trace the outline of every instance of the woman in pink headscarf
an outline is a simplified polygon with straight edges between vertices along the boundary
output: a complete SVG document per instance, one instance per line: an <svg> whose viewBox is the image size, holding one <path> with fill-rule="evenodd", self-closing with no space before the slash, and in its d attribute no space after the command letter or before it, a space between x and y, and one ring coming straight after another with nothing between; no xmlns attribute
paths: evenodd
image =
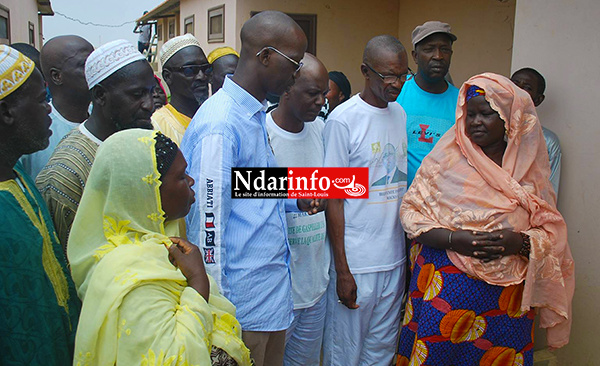
<svg viewBox="0 0 600 366"><path fill-rule="evenodd" d="M410 253L412 277L400 341L397 365L533 365L533 321L536 308L540 314L540 326L547 329L548 345L553 348L561 347L568 343L571 321L571 304L574 288L574 264L568 245L566 223L556 208L554 192L549 181L550 170L541 127L529 95L503 76L487 73L470 78L461 88L458 101L456 125L443 136L434 149L424 160L409 190L404 197L400 214L403 225L409 237L414 239Z"/></svg>

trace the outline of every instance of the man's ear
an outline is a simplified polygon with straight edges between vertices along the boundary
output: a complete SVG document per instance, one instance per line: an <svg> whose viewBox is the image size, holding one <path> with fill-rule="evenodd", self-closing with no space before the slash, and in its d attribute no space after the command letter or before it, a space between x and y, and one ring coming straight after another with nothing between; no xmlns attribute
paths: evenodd
<svg viewBox="0 0 600 366"><path fill-rule="evenodd" d="M56 85L61 85L63 84L62 79L62 75L61 70L60 70L56 68L51 68L49 77L50 81Z"/></svg>
<svg viewBox="0 0 600 366"><path fill-rule="evenodd" d="M14 124L14 117L9 104L4 100L0 100L0 123L2 127L6 127L11 126Z"/></svg>
<svg viewBox="0 0 600 366"><path fill-rule="evenodd" d="M163 68L162 73L163 80L168 84L166 85L171 85L172 79L172 74L171 70Z"/></svg>
<svg viewBox="0 0 600 366"><path fill-rule="evenodd" d="M346 100L346 97L342 91L339 91L338 94L338 98L340 102L340 103Z"/></svg>
<svg viewBox="0 0 600 366"><path fill-rule="evenodd" d="M260 64L261 62L264 66L268 66L269 64L270 58L270 54L269 49L265 48L262 50L261 50L257 57L258 57Z"/></svg>
<svg viewBox="0 0 600 366"><path fill-rule="evenodd" d="M361 72L366 79L368 79L370 78L368 73L369 69L366 65L366 64L362 63L360 69L361 67Z"/></svg>
<svg viewBox="0 0 600 366"><path fill-rule="evenodd" d="M539 94L534 100L534 106L536 107L540 105L544 100L545 99L545 95L543 94Z"/></svg>
<svg viewBox="0 0 600 366"><path fill-rule="evenodd" d="M416 50L412 50L411 53L414 63L418 65L417 58L417 54Z"/></svg>
<svg viewBox="0 0 600 366"><path fill-rule="evenodd" d="M282 96L283 97L289 100L291 96L291 92L292 86L289 86L284 92Z"/></svg>
<svg viewBox="0 0 600 366"><path fill-rule="evenodd" d="M97 84L91 91L92 99L93 104L96 105L105 106L107 102L107 90L101 84Z"/></svg>

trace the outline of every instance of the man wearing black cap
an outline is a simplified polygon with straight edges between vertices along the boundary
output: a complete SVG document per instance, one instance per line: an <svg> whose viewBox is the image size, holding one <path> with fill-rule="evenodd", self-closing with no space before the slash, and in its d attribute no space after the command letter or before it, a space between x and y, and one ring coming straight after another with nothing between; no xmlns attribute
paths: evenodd
<svg viewBox="0 0 600 366"><path fill-rule="evenodd" d="M424 157L430 152L441 137L455 122L455 112L458 96L458 89L446 81L445 77L449 70L452 53L452 44L457 38L452 32L448 24L437 21L429 21L417 27L412 31L412 42L413 46L412 57L418 67L417 74L405 83L397 101L402 105L407 114L408 160L408 184L410 185Z"/></svg>
<svg viewBox="0 0 600 366"><path fill-rule="evenodd" d="M337 106L350 98L351 94L351 87L350 83L347 78L342 72L338 71L332 71L328 73L329 77L329 91L326 95L328 102L329 108L328 112L331 113Z"/></svg>

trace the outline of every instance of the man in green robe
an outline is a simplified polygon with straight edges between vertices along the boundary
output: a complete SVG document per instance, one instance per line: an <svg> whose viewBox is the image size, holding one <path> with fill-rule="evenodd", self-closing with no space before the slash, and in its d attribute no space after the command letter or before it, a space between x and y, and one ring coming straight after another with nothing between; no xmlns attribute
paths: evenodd
<svg viewBox="0 0 600 366"><path fill-rule="evenodd" d="M80 306L65 258L46 207L31 178L24 173L18 159L23 155L41 150L48 146L51 120L49 116L51 109L46 100L46 92L42 76L32 61L14 49L0 44L0 223L0 278L2 282L0 292L0 365L72 365L75 334Z"/></svg>

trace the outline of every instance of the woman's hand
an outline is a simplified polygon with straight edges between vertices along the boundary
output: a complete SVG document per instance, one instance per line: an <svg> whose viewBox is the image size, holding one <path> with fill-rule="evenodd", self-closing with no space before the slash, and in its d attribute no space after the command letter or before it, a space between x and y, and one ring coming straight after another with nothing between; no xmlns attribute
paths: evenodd
<svg viewBox="0 0 600 366"><path fill-rule="evenodd" d="M490 233L478 232L466 230L459 230L452 233L451 242L451 250L463 255L473 257L487 262L492 260L501 258L505 249L494 240L491 240Z"/></svg>
<svg viewBox="0 0 600 366"><path fill-rule="evenodd" d="M518 255L523 245L523 238L521 234L508 229L500 230L488 233L489 240L496 243L505 248L501 256Z"/></svg>
<svg viewBox="0 0 600 366"><path fill-rule="evenodd" d="M198 247L184 239L176 237L170 237L169 239L174 243L168 249L169 255L169 259L174 266L178 267L186 278L189 286L193 288L208 301L209 294L210 290L208 278L205 270L202 255Z"/></svg>
<svg viewBox="0 0 600 366"><path fill-rule="evenodd" d="M451 249L460 254L473 257L488 262L505 256L518 254L522 245L522 238L520 234L507 229L490 232L482 232L463 230L458 230L452 234L452 245Z"/></svg>

